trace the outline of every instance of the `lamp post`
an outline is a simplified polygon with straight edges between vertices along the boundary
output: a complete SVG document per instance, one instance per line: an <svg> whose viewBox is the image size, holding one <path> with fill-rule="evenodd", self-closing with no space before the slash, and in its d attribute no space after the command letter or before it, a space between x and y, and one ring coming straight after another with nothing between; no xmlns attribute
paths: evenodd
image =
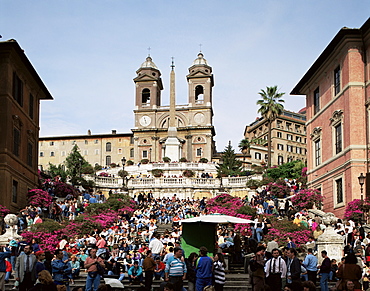
<svg viewBox="0 0 370 291"><path fill-rule="evenodd" d="M121 160L122 164L122 177L123 183L122 181L123 186L122 184L122 189L125 190L125 168L126 160L124 156Z"/></svg>
<svg viewBox="0 0 370 291"><path fill-rule="evenodd" d="M362 222L366 221L367 220L365 215L364 214L364 208L365 210L364 206L363 193L363 186L366 178L363 174L362 172L358 178L359 184L360 184L361 194L362 211L362 218L363 216Z"/></svg>

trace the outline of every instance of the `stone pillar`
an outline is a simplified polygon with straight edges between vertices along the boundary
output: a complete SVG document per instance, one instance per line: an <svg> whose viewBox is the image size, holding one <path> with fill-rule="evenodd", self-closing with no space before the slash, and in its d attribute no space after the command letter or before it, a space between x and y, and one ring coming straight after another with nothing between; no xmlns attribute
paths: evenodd
<svg viewBox="0 0 370 291"><path fill-rule="evenodd" d="M321 255L321 251L326 250L327 254L330 259L336 259L339 263L342 257L343 244L343 240L341 236L334 231L332 224L336 222L337 218L332 213L328 213L322 218L323 222L326 226L324 233L318 237L317 241L317 245L318 255L317 254L320 265L323 259Z"/></svg>
<svg viewBox="0 0 370 291"><path fill-rule="evenodd" d="M186 135L185 138L186 138L187 150L187 157L186 157L189 162L193 161L192 152L192 137L194 136L190 135Z"/></svg>

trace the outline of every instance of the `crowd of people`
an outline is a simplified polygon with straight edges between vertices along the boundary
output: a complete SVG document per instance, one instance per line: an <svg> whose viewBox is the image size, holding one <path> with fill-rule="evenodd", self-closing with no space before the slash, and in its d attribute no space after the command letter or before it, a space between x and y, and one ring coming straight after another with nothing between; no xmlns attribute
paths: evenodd
<svg viewBox="0 0 370 291"><path fill-rule="evenodd" d="M204 286L214 284L220 291L225 281L225 263L223 254L219 253L211 259L206 255L208 251L204 246L198 253L185 254L181 247L180 240L182 229L180 220L196 216L206 212L205 205L205 199L178 199L175 194L170 198L154 199L152 193L141 193L133 198L137 205L136 210L130 215L126 213L117 217L116 221L109 227L101 229L95 229L87 235L71 237L64 236L59 242L54 253L42 250L35 238L31 243L12 239L0 255L0 276L3 262L4 277L0 277L0 285L9 281L10 275L16 279L14 289L35 291L40 290L54 290L44 286L50 284L49 277L45 279L45 270L50 274L54 285L60 289L63 285L68 291L73 289L74 282L81 274L82 270L87 273L85 291L98 290L102 276L113 278L122 282L126 280L129 284L140 285L147 290L151 290L153 279L162 281L162 289L166 286L175 291L182 291L184 278L187 278L188 290L202 290ZM20 233L24 230L31 228L34 223L42 223L44 216L59 221L65 219L71 219L84 211L89 204L106 202L100 193L93 194L85 192L79 198L67 197L63 201L55 200L47 210L29 206L20 211L18 227ZM157 227L163 223L163 230L159 233ZM5 289L0 286L1 291Z"/></svg>
<svg viewBox="0 0 370 291"><path fill-rule="evenodd" d="M272 196L264 189L249 200L245 198L244 203L256 209L257 214L247 234L241 234L231 227L220 225L217 229L217 247L209 252L216 254L211 258L207 257L208 250L202 246L198 253L185 254L181 246L182 225L180 220L207 214L206 199L179 199L175 194L169 198L154 198L152 192L137 194L133 198L137 206L132 214L125 213L117 217L116 221L106 228L96 229L84 236L65 237L57 244L55 254L41 250L36 239L31 242L12 240L0 254L0 290L12 275L16 280L14 289L25 290L53 290L64 286L68 291L74 288L74 280L80 276L82 271L87 273L85 291L98 290L101 277L110 277L122 282L142 286L143 290L151 290L153 279L162 281L162 290L166 286L167 290L182 291L185 277L189 291L201 291L206 286L212 284L217 291L222 290L225 283L225 265L224 253L231 253L231 262L242 263L244 253L256 253L255 257L249 266L251 282L254 290L313 290L319 273L321 289L327 291L328 280L339 281L338 290L349 290L367 287L370 258L370 235L366 235L364 228L350 220L345 222L339 221L335 226L336 231L343 237L343 253L345 257L340 263L329 259L326 252L317 253L316 240L326 229L320 217L311 217L306 209L296 210L289 199L282 200ZM71 195L62 200L54 200L47 210L30 206L20 210L18 227L20 232L42 222L45 217L60 221L64 219L73 219L85 210L88 205L95 203L105 203L105 198L100 191L94 194L85 192L76 198ZM278 219L286 217L293 223L311 229L313 234L309 239L305 248L297 248L294 238L287 237L286 246L278 245L278 238L268 242L264 239L272 224L268 215L275 215ZM158 231L159 225L164 225L161 232ZM318 263L318 255L321 259L322 263ZM366 264L360 264L364 258Z"/></svg>

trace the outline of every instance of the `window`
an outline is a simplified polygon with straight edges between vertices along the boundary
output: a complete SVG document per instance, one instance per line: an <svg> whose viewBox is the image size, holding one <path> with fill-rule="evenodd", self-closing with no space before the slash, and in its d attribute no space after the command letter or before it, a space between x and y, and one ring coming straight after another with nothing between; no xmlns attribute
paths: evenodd
<svg viewBox="0 0 370 291"><path fill-rule="evenodd" d="M30 142L28 142L27 147L27 163L31 168L33 165L33 144Z"/></svg>
<svg viewBox="0 0 370 291"><path fill-rule="evenodd" d="M14 180L13 179L12 188L12 201L13 203L17 203L18 191L18 182Z"/></svg>
<svg viewBox="0 0 370 291"><path fill-rule="evenodd" d="M202 156L202 148L198 148L196 151L196 155L199 157Z"/></svg>
<svg viewBox="0 0 370 291"><path fill-rule="evenodd" d="M106 144L106 150L107 152L111 152L111 144L112 143L108 142Z"/></svg>
<svg viewBox="0 0 370 291"><path fill-rule="evenodd" d="M61 156L65 156L66 152L64 151L62 151L61 154Z"/></svg>
<svg viewBox="0 0 370 291"><path fill-rule="evenodd" d="M300 133L301 131L301 129L299 125L295 125L295 132Z"/></svg>
<svg viewBox="0 0 370 291"><path fill-rule="evenodd" d="M277 128L282 128L282 121L278 120L277 123Z"/></svg>
<svg viewBox="0 0 370 291"><path fill-rule="evenodd" d="M340 91L341 87L340 89L340 67L338 66L334 71L334 87L335 95L337 95Z"/></svg>
<svg viewBox="0 0 370 291"><path fill-rule="evenodd" d="M314 91L314 97L313 95L314 99L313 101L314 105L314 114L318 113L320 109L320 102L319 87Z"/></svg>
<svg viewBox="0 0 370 291"><path fill-rule="evenodd" d="M290 131L291 129L292 131L292 125L291 127L292 124L287 122L286 125L286 129Z"/></svg>
<svg viewBox="0 0 370 291"><path fill-rule="evenodd" d="M130 144L134 144L134 137L132 135L130 138Z"/></svg>
<svg viewBox="0 0 370 291"><path fill-rule="evenodd" d="M34 117L34 98L32 94L30 94L29 97L29 115L32 120Z"/></svg>
<svg viewBox="0 0 370 291"><path fill-rule="evenodd" d="M111 163L111 156L106 156L106 165L110 165Z"/></svg>
<svg viewBox="0 0 370 291"><path fill-rule="evenodd" d="M142 155L143 158L148 158L148 151L147 150L143 150Z"/></svg>
<svg viewBox="0 0 370 291"><path fill-rule="evenodd" d="M199 85L197 87L196 85L195 92L195 99L196 103L203 103L204 97L204 91L203 86Z"/></svg>
<svg viewBox="0 0 370 291"><path fill-rule="evenodd" d="M281 132L277 132L277 136L278 138L282 138L282 133Z"/></svg>
<svg viewBox="0 0 370 291"><path fill-rule="evenodd" d="M298 136L296 136L296 142L300 142L301 143L302 142L302 138Z"/></svg>
<svg viewBox="0 0 370 291"><path fill-rule="evenodd" d="M39 155L40 157L44 157L44 153L42 152L40 152Z"/></svg>
<svg viewBox="0 0 370 291"><path fill-rule="evenodd" d="M85 156L88 155L88 150L84 150L84 154Z"/></svg>
<svg viewBox="0 0 370 291"><path fill-rule="evenodd" d="M341 152L342 150L342 124L340 123L334 127L335 135L335 153L337 154Z"/></svg>
<svg viewBox="0 0 370 291"><path fill-rule="evenodd" d="M283 156L278 156L278 165L282 165L284 163L284 159Z"/></svg>
<svg viewBox="0 0 370 291"><path fill-rule="evenodd" d="M302 154L302 148L298 147L296 147L296 153L298 154Z"/></svg>
<svg viewBox="0 0 370 291"><path fill-rule="evenodd" d="M13 131L13 154L17 156L21 155L20 154L20 141L21 143L20 136L20 130L18 128L14 128Z"/></svg>
<svg viewBox="0 0 370 291"><path fill-rule="evenodd" d="M65 141L62 141L62 145L64 146L65 145Z"/></svg>
<svg viewBox="0 0 370 291"><path fill-rule="evenodd" d="M14 71L13 76L13 97L17 102L20 106L23 106L23 83L22 81Z"/></svg>
<svg viewBox="0 0 370 291"><path fill-rule="evenodd" d="M150 100L150 90L147 88L146 88L142 90L142 101L143 105L144 105L148 104L149 106Z"/></svg>
<svg viewBox="0 0 370 291"><path fill-rule="evenodd" d="M293 156L292 158L291 156L287 158L287 161L288 163L293 161Z"/></svg>
<svg viewBox="0 0 370 291"><path fill-rule="evenodd" d="M98 144L98 140L96 140L95 139L94 144Z"/></svg>
<svg viewBox="0 0 370 291"><path fill-rule="evenodd" d="M86 143L84 144L88 144L88 140L83 141Z"/></svg>
<svg viewBox="0 0 370 291"><path fill-rule="evenodd" d="M120 147L118 150L118 154L122 154L122 149Z"/></svg>
<svg viewBox="0 0 370 291"><path fill-rule="evenodd" d="M284 145L282 144L278 144L277 147L278 150L284 150Z"/></svg>
<svg viewBox="0 0 370 291"><path fill-rule="evenodd" d="M255 155L255 159L260 160L262 159L261 153L256 152Z"/></svg>
<svg viewBox="0 0 370 291"><path fill-rule="evenodd" d="M99 150L97 148L95 151L95 155L99 155Z"/></svg>
<svg viewBox="0 0 370 291"><path fill-rule="evenodd" d="M268 154L265 154L265 161L269 160L268 159Z"/></svg>
<svg viewBox="0 0 370 291"><path fill-rule="evenodd" d="M134 156L134 148L131 148L130 151L130 158L133 158Z"/></svg>
<svg viewBox="0 0 370 291"><path fill-rule="evenodd" d="M287 139L289 140L293 140L293 135L289 134L287 134Z"/></svg>
<svg viewBox="0 0 370 291"><path fill-rule="evenodd" d="M119 137L119 143L123 142L122 141L121 137L120 139Z"/></svg>
<svg viewBox="0 0 370 291"><path fill-rule="evenodd" d="M293 152L293 146L289 145L287 145L287 151L289 152Z"/></svg>
<svg viewBox="0 0 370 291"><path fill-rule="evenodd" d="M315 160L315 166L317 166L321 164L321 140L319 139L317 139L314 143Z"/></svg>
<svg viewBox="0 0 370 291"><path fill-rule="evenodd" d="M52 140L49 144L50 146L54 146L54 142Z"/></svg>
<svg viewBox="0 0 370 291"><path fill-rule="evenodd" d="M55 156L55 152L51 151L53 152L50 152L50 156L53 157Z"/></svg>
<svg viewBox="0 0 370 291"><path fill-rule="evenodd" d="M343 182L342 178L338 178L340 179L335 180L336 188L336 194L337 204L342 203L344 202L343 197Z"/></svg>

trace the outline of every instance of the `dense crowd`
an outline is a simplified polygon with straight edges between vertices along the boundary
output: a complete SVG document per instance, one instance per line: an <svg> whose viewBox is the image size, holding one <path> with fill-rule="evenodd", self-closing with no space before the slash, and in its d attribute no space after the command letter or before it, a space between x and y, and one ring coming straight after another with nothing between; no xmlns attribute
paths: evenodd
<svg viewBox="0 0 370 291"><path fill-rule="evenodd" d="M202 291L205 286L212 284L217 290L222 290L225 283L225 265L224 253L229 253L231 262L241 263L246 253L256 253L249 266L254 290L294 290L302 290L314 286L319 272L321 289L326 291L329 280L341 282L338 290L348 289L351 281L357 290L359 286L367 287L370 258L370 237L361 225L352 221L339 221L335 226L336 232L343 237L343 255L347 257L340 262L330 260L325 252L317 254L316 239L326 230L319 216L312 217L306 209L296 210L289 199L279 199L271 195L265 188L249 200L245 198L244 203L256 209L257 214L247 233L241 233L228 226L219 225L217 229L217 247L209 252L215 254L209 262L206 248L201 248L198 253L185 254L180 243L182 232L181 220L207 214L206 199L179 199L175 194L170 198L154 198L152 192L141 193L133 197L137 207L133 214L123 213L108 228L94 229L91 233L81 236L65 237L57 244L55 254L41 250L36 239L31 242L11 240L4 252L0 253L0 276L3 269L4 276L0 278L0 284L8 281L11 275L17 280L14 288L21 290L53 290L51 286L65 286L69 291L82 271L87 272L85 291L98 290L101 277L111 277L122 282L127 281L131 284L140 285L147 290L151 290L153 279L162 281L162 290L166 286L167 290L182 291L184 278L188 279L188 290ZM18 227L20 233L24 230L31 228L33 224L41 223L45 217L60 221L67 219L72 220L84 211L88 205L96 203L105 203L105 197L99 192L94 194L86 192L76 198L71 195L62 200L56 200L46 209L29 206L20 211ZM305 246L297 246L294 238L287 237L286 247L278 244L278 238L267 242L265 236L271 227L270 214L278 219L287 218L293 223L312 230L312 235ZM319 266L317 256L321 255L323 261ZM163 225L163 231L158 231L158 225ZM351 266L355 258L357 267ZM355 267L357 272L349 274Z"/></svg>

